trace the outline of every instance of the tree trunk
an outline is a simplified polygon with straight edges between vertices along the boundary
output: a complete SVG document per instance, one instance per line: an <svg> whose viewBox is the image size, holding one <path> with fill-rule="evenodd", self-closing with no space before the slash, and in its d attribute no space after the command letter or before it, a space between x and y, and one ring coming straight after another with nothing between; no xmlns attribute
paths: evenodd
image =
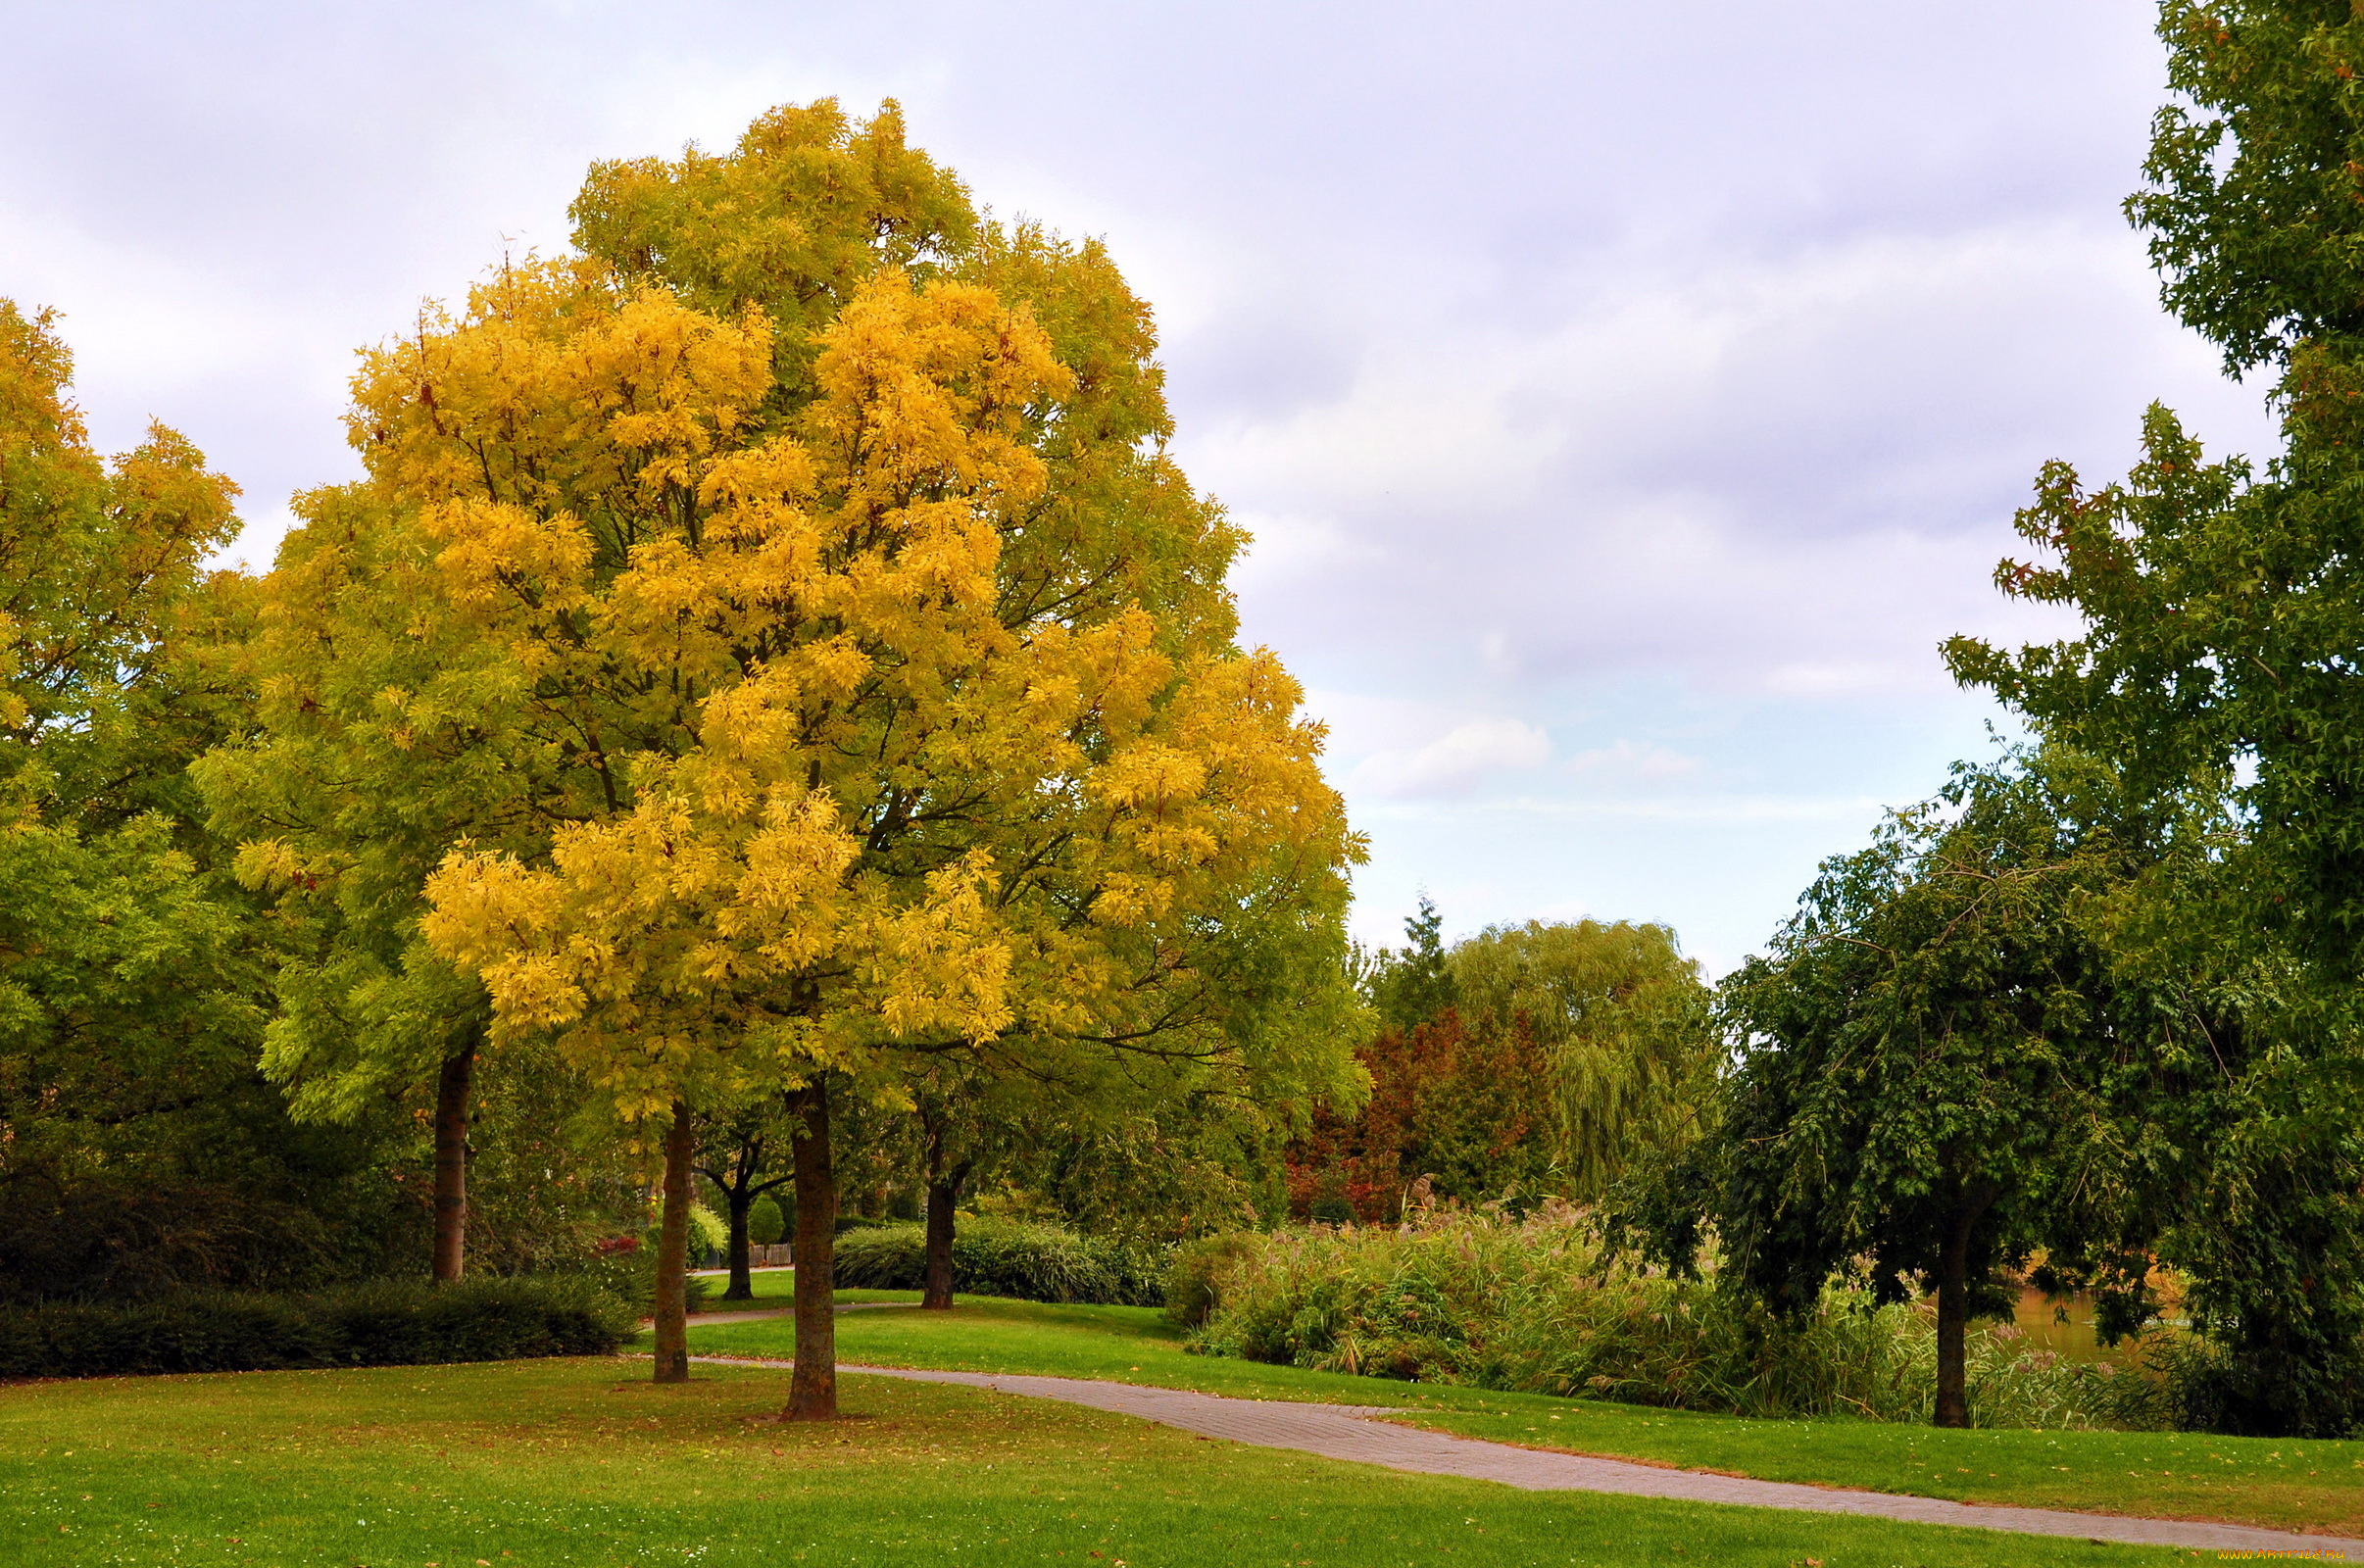
<svg viewBox="0 0 2364 1568"><path fill-rule="evenodd" d="M931 1179L927 1185L923 1309L948 1310L954 1305L953 1245L955 1238L956 1206L960 1184L957 1176L950 1179Z"/></svg>
<svg viewBox="0 0 2364 1568"><path fill-rule="evenodd" d="M798 1215L794 1252L794 1363L787 1420L834 1420L837 1415L835 1375L833 1248L837 1196L832 1160L826 1081L817 1076L792 1096L792 1106L799 1116L793 1157Z"/></svg>
<svg viewBox="0 0 2364 1568"><path fill-rule="evenodd" d="M692 1115L687 1104L676 1100L665 1148L664 1202L656 1266L657 1278L654 1323L655 1341L655 1381L662 1384L687 1382L689 1377L686 1338L686 1289L687 1250L693 1195L691 1181L695 1137Z"/></svg>
<svg viewBox="0 0 2364 1568"><path fill-rule="evenodd" d="M439 1283L459 1280L463 1274L467 1208L466 1195L468 1114L475 1046L472 1035L468 1044L441 1063L434 1126L434 1227L432 1260L432 1277Z"/></svg>
<svg viewBox="0 0 2364 1568"><path fill-rule="evenodd" d="M744 1300L753 1298L749 1247L749 1214L756 1195L744 1189L744 1182L725 1191L728 1201L728 1245L727 1255L730 1279L722 1298L726 1300Z"/></svg>
<svg viewBox="0 0 2364 1568"><path fill-rule="evenodd" d="M1937 1376L1934 1426L1965 1429L1970 1425L1966 1394L1966 1333L1969 1301L1968 1250L1973 1229L1997 1195L1992 1187L1983 1187L1967 1194L1949 1216L1940 1257L1937 1325Z"/></svg>

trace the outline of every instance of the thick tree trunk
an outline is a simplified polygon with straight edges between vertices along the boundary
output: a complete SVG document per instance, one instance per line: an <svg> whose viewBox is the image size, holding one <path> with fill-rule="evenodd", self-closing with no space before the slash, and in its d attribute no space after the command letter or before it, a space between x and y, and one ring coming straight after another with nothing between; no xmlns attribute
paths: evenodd
<svg viewBox="0 0 2364 1568"><path fill-rule="evenodd" d="M468 1116L475 1046L474 1038L441 1064L434 1126L434 1220L432 1274L436 1282L458 1281L463 1275L467 1209L466 1195Z"/></svg>
<svg viewBox="0 0 2364 1568"><path fill-rule="evenodd" d="M686 1338L686 1277L690 1210L694 1198L691 1186L695 1134L690 1107L677 1100L672 1108L672 1124L666 1136L663 1210L658 1250L655 1312L655 1381L662 1384L687 1382L689 1377Z"/></svg>
<svg viewBox="0 0 2364 1568"><path fill-rule="evenodd" d="M955 1238L956 1208L960 1185L957 1177L950 1179L931 1179L927 1186L923 1309L948 1310L954 1305L953 1245Z"/></svg>
<svg viewBox="0 0 2364 1568"><path fill-rule="evenodd" d="M750 1259L749 1217L755 1194L745 1190L743 1184L726 1191L729 1205L727 1257L730 1279L722 1299L741 1300L753 1298Z"/></svg>
<svg viewBox="0 0 2364 1568"><path fill-rule="evenodd" d="M798 1208L794 1257L794 1363L787 1420L833 1420L837 1415L834 1344L833 1245L837 1196L831 1150L826 1081L817 1077L792 1096L792 1106L799 1118L794 1149L794 1185Z"/></svg>
<svg viewBox="0 0 2364 1568"><path fill-rule="evenodd" d="M1937 1324L1937 1376L1934 1426L1965 1429L1970 1425L1966 1394L1966 1333L1969 1303L1968 1251L1974 1227L1995 1200L1995 1190L1983 1187L1967 1194L1949 1216L1940 1255Z"/></svg>

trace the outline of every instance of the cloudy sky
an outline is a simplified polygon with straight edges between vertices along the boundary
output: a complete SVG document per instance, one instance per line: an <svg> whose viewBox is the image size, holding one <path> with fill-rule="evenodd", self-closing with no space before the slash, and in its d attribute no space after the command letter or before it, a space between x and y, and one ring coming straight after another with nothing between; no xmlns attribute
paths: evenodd
<svg viewBox="0 0 2364 1568"><path fill-rule="evenodd" d="M617 4L133 5L0 5L0 295L63 310L93 432L121 447L153 416L182 428L246 488L246 561L267 565L290 490L358 472L336 423L353 356L512 247L564 248L564 208L590 160L723 146L765 106L832 94L859 110L897 97L914 135L998 212L1103 238L1158 310L1185 463L1257 538L1237 582L1249 636L1281 652L1332 728L1331 771L1373 848L1357 882L1357 930L1385 941L1424 888L1456 933L1530 916L1661 919L1716 971L1762 943L1823 857L1858 845L1882 808L1929 794L1951 759L1987 755L1992 707L1949 686L1933 649L1947 632L2043 633L1987 585L2037 465L2059 456L2099 476L2128 464L2142 407L2164 398L2216 444L2260 453L2272 439L2258 402L2158 310L2139 238L2121 220L2164 74L2142 0L1752 0L1393 3Z"/></svg>

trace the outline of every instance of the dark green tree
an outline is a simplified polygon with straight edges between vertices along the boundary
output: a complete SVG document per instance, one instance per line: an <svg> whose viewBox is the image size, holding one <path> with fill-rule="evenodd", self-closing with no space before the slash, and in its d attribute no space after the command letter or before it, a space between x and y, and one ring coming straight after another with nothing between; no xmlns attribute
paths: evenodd
<svg viewBox="0 0 2364 1568"><path fill-rule="evenodd" d="M2090 1240L2079 1214L2118 1163L2092 1144L2108 1126L2109 1063L2129 1049L2101 950L2080 921L2084 904L2113 885L2113 847L2069 827L2041 777L1964 769L1940 800L1895 816L1867 850L1829 861L1772 946L1726 980L1719 1007L1739 1054L1719 1126L1677 1157L1642 1218L1653 1250L1681 1269L1698 1266L1708 1223L1722 1248L1722 1279L1792 1318L1812 1310L1826 1286L1868 1261L1868 1282L1877 1299L1907 1299L1925 1281L1937 1287L1937 1424L1966 1426L1965 1332L1972 1317L2010 1309L1999 1273L2056 1239Z"/></svg>
<svg viewBox="0 0 2364 1568"><path fill-rule="evenodd" d="M732 1300L753 1299L749 1248L755 1240L754 1221L759 1203L775 1190L789 1185L795 1180L789 1151L793 1140L784 1096L766 1096L708 1118L701 1128L694 1167L721 1196L728 1236L725 1251L730 1278L722 1298ZM779 1211L773 1208L775 1227L768 1241L777 1242Z"/></svg>
<svg viewBox="0 0 2364 1568"><path fill-rule="evenodd" d="M0 1295L125 1295L185 1284L263 1284L355 1273L369 1264L357 1212L389 1221L386 1185L361 1177L386 1126L317 1138L290 1128L276 1094L253 1069L267 1005L267 974L253 911L205 834L185 768L198 752L242 724L251 698L233 655L252 611L250 584L204 562L236 534L235 490L182 435L155 424L135 449L108 459L94 450L69 393L73 361L53 318L0 300L0 883L9 894L0 913Z"/></svg>
<svg viewBox="0 0 2364 1568"><path fill-rule="evenodd" d="M1364 996L1384 1026L1406 1031L1441 1015L1457 1001L1455 982L1441 936L1442 917L1432 901L1423 893L1415 914L1404 920L1405 944L1402 949L1381 948L1367 955L1360 980Z"/></svg>
<svg viewBox="0 0 2364 1568"><path fill-rule="evenodd" d="M2286 450L2259 469L2241 460L2212 463L2164 408L2146 415L2143 459L2124 482L2089 490L2067 465L2048 465L2017 528L2045 559L1997 568L2005 593L2077 611L2082 635L2011 651L1957 637L1945 651L1958 679L1993 690L2048 739L2107 760L2146 811L2232 788L2239 831L2213 859L2159 889L2177 902L2147 924L2208 934L2207 953L2173 943L2196 968L2175 983L2197 993L2205 975L2253 975L2220 1046L2221 1071L2203 1166L2179 1166L2161 1251L2191 1275L2193 1319L2230 1353L2220 1419L2260 1430L2345 1431L2364 1414L2364 1048L2356 983L2364 974L2364 19L2342 0L2257 0L2208 7L2171 0L2160 13L2178 101L2160 113L2133 219L2148 232L2170 309L2223 351L2230 371L2271 370Z"/></svg>

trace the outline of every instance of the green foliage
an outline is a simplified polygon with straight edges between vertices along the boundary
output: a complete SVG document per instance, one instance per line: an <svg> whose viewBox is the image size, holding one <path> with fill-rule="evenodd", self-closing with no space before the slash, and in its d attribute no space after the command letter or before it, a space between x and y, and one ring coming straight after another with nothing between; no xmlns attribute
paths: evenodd
<svg viewBox="0 0 2364 1568"><path fill-rule="evenodd" d="M601 1241L636 1229L647 1217L646 1165L601 1122L581 1116L580 1088L539 1045L507 1052L495 1071L478 1073L468 1131L467 1253L468 1270L506 1275L563 1270L590 1255ZM396 1170L422 1215L431 1200L431 1151L425 1128L413 1117L414 1139ZM431 1084L419 1084L405 1100L421 1114L432 1104ZM415 1267L420 1248L390 1253L387 1267Z"/></svg>
<svg viewBox="0 0 2364 1568"><path fill-rule="evenodd" d="M953 1250L956 1291L965 1294L1041 1301L1103 1304L1152 1304L1163 1299L1164 1249L1145 1244L1124 1244L1046 1225L970 1217L958 1228ZM842 1288L914 1290L923 1288L925 1236L922 1225L873 1225L840 1234L836 1242L836 1281Z"/></svg>
<svg viewBox="0 0 2364 1568"><path fill-rule="evenodd" d="M2300 343L2348 342L2364 331L2364 216L2357 201L2358 168L2364 166L2364 91L2355 71L2364 58L2364 18L2341 0L2164 0L2158 29L2168 46L2169 84L2181 100L2158 111L2145 172L2148 186L2126 203L2129 216L2150 234L2150 258L2164 276L2166 304L2187 323L2223 348L2232 371L2288 359Z"/></svg>
<svg viewBox="0 0 2364 1568"><path fill-rule="evenodd" d="M729 1240L728 1224L702 1203L694 1203L689 1210L689 1255L694 1260L725 1249Z"/></svg>
<svg viewBox="0 0 2364 1568"><path fill-rule="evenodd" d="M1178 1245L1172 1252L1165 1277L1163 1301L1167 1319L1181 1328L1196 1328L1206 1323L1220 1301L1220 1283L1260 1250L1264 1244L1257 1233L1231 1231L1203 1236Z"/></svg>
<svg viewBox="0 0 2364 1568"><path fill-rule="evenodd" d="M2066 464L2047 465L2016 527L2044 560L2001 563L1995 579L2007 594L2075 611L2080 636L2010 651L1957 637L1945 649L1958 679L1992 689L2048 740L2105 760L2144 813L2165 821L2231 799L2219 842L2121 914L2126 963L2201 1028L2212 1073L2153 1106L2173 1158L2155 1160L2142 1195L2161 1254L2186 1274L2193 1320L2227 1354L2218 1407L2241 1430L2339 1433L2364 1423L2364 1027L2356 1005L2364 959L2364 255L2356 180L2364 146L2364 105L2355 75L2364 26L2352 7L2316 0L2167 1L2160 20L2178 103L2161 112L2134 219L2148 230L2171 309L2224 350L2230 369L2274 368L2286 448L2261 471L2240 459L2212 463L2167 410L2144 416L2142 459L2123 482L2089 490Z"/></svg>
<svg viewBox="0 0 2364 1568"><path fill-rule="evenodd" d="M543 1278L579 1281L625 1306L636 1319L649 1318L655 1310L658 1252L654 1227L645 1238L635 1238L636 1246L607 1250L558 1264ZM691 1274L684 1282L686 1311L695 1314L702 1309L712 1288L710 1279Z"/></svg>
<svg viewBox="0 0 2364 1568"><path fill-rule="evenodd" d="M253 1071L270 1001L265 930L206 833L185 771L192 758L248 722L253 695L236 652L253 619L251 583L204 565L237 532L233 487L186 440L159 424L135 450L107 460L94 451L67 390L73 362L51 319L0 300L0 1298L124 1297L198 1286L282 1288L371 1273L416 1228L379 1163L404 1136L382 1105L337 1136L293 1129L278 1097Z"/></svg>
<svg viewBox="0 0 2364 1568"><path fill-rule="evenodd" d="M1463 1009L1479 1032L1500 1034L1522 1026L1531 1034L1546 1066L1556 1124L1551 1146L1553 1190L1578 1200L1599 1197L1634 1160L1680 1147L1697 1135L1717 1063L1717 1038L1709 1016L1710 994L1667 926L1588 921L1494 927L1453 947L1450 970Z"/></svg>
<svg viewBox="0 0 2364 1568"><path fill-rule="evenodd" d="M1403 952L1384 950L1366 959L1361 983L1385 1028L1356 1053L1372 1086L1363 1103L1323 1105L1285 1153L1293 1212L1328 1222L1397 1220L1414 1191L1475 1202L1501 1198L1527 1208L1548 1196L1595 1199L1635 1160L1669 1152L1696 1135L1713 1089L1718 1054L1705 987L1666 927L1590 921L1493 928L1444 951L1436 907L1424 899Z"/></svg>
<svg viewBox="0 0 2364 1568"><path fill-rule="evenodd" d="M2142 996L2123 994L2085 915L2132 874L2123 847L2105 829L2081 830L2065 797L2080 775L2056 758L2035 757L2020 772L1964 770L1936 802L1896 814L1864 852L1831 860L1770 948L1726 979L1720 1007L1739 1052L1716 1130L1677 1157L1632 1215L1653 1250L1679 1270L1692 1270L1710 1227L1726 1260L1725 1280L1787 1317L1812 1311L1833 1280L1859 1281L1877 1302L1902 1301L1924 1278L1938 1289L1941 1420L1958 1423L1961 1339L1968 1318L2007 1311L2010 1298L1997 1274L2043 1249L2098 1265L2114 1327L2137 1325L2148 1313L2146 1260L2127 1253L2122 1208L2131 1173L2116 1108L2173 1079L2160 1060L2161 1022Z"/></svg>
<svg viewBox="0 0 2364 1568"><path fill-rule="evenodd" d="M1442 917L1432 901L1422 895L1416 913L1404 921L1406 944L1400 950L1382 948L1361 956L1359 985L1366 1001L1385 1025L1405 1032L1442 1014L1457 1003L1454 977L1441 940Z"/></svg>
<svg viewBox="0 0 2364 1568"><path fill-rule="evenodd" d="M1887 1421L1928 1421L1933 1401L1936 1336L1923 1304L1878 1304L1862 1290L1832 1289L1788 1321L1716 1285L1604 1266L1590 1220L1557 1206L1521 1223L1464 1210L1410 1230L1239 1235L1176 1260L1168 1313L1203 1324L1192 1344L1204 1352L1328 1371L1755 1416L1859 1415ZM1973 1338L1970 1390L1974 1425L2076 1427L2102 1424L2122 1415L2115 1378L2026 1348L2007 1328Z"/></svg>
<svg viewBox="0 0 2364 1568"><path fill-rule="evenodd" d="M779 1204L768 1193L753 1200L748 1216L749 1241L756 1246L771 1246L779 1244L786 1233L786 1218Z"/></svg>
<svg viewBox="0 0 2364 1568"><path fill-rule="evenodd" d="M2093 1040L2110 1022L2096 1013L2097 956L2070 916L2104 871L2067 841L2037 781L1964 771L1941 801L1895 815L1867 850L1829 861L1766 955L1751 958L1725 983L1721 1007L1740 1052L1718 1132L1686 1153L1677 1182L1697 1204L1659 1235L1677 1267L1693 1263L1701 1224L1713 1224L1730 1271L1779 1309L1806 1310L1855 1257L1870 1258L1869 1287L1883 1302L1905 1298L1910 1277L1935 1271L1950 1222L1969 1217L1968 1276L1982 1281L2037 1244L2042 1214L2032 1203L2060 1155L2059 1136L2092 1120Z"/></svg>
<svg viewBox="0 0 2364 1568"><path fill-rule="evenodd" d="M381 1282L306 1295L193 1294L133 1304L55 1303L0 1314L0 1378L110 1376L313 1367L431 1364L555 1355L599 1355L613 1353L632 1332L633 1319L614 1298L584 1281L482 1278L438 1287L420 1282Z"/></svg>
<svg viewBox="0 0 2364 1568"><path fill-rule="evenodd" d="M249 694L218 654L247 611L238 579L205 571L206 559L237 535L234 483L206 469L203 455L178 433L152 423L141 446L107 460L92 450L81 417L68 394L73 359L47 311L30 317L0 298L0 817L100 836L148 813L183 817L190 804L179 773L190 758L234 725Z"/></svg>

